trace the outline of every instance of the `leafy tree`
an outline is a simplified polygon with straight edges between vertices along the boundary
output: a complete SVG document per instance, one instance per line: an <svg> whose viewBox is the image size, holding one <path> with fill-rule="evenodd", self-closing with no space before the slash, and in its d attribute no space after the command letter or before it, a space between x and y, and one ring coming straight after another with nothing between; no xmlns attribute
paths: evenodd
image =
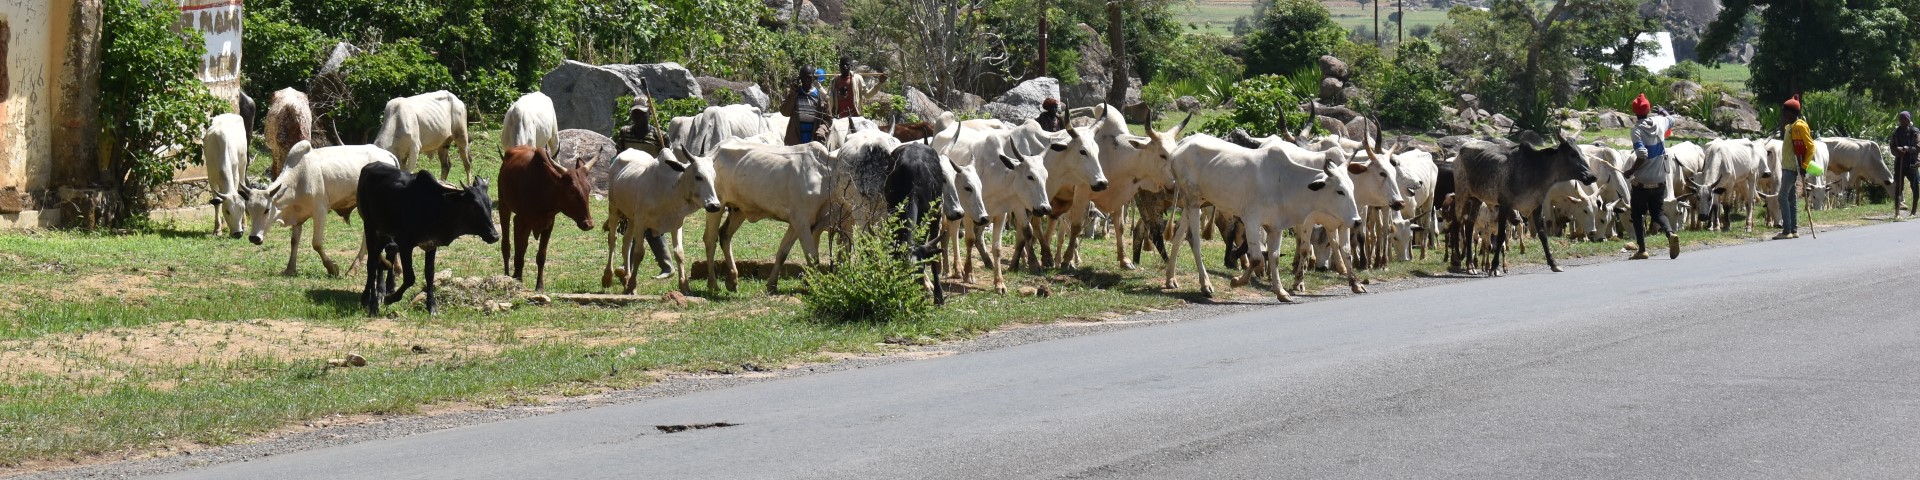
<svg viewBox="0 0 1920 480"><path fill-rule="evenodd" d="M1557 0L1550 5L1539 5L1523 0L1496 0L1487 12L1459 5L1449 11L1450 22L1434 33L1443 52L1439 60L1443 69L1460 75L1462 90L1476 93L1487 108L1513 111L1515 119L1523 128L1542 129L1548 120L1548 110L1555 105L1563 105L1573 100L1576 71L1606 68L1602 56L1606 48L1626 48L1635 35L1621 35L1643 25L1632 0Z"/></svg>
<svg viewBox="0 0 1920 480"><path fill-rule="evenodd" d="M1247 75L1282 74L1315 62L1319 56L1329 54L1345 34L1344 30L1333 22L1327 9L1316 0L1275 0L1267 9L1258 26L1246 39Z"/></svg>
<svg viewBox="0 0 1920 480"><path fill-rule="evenodd" d="M379 45L375 50L352 57L342 66L346 87L353 96L331 113L342 130L341 135L349 143L369 143L380 125L386 103L391 99L452 88L453 80L445 67L435 62L416 39L404 39Z"/></svg>
<svg viewBox="0 0 1920 480"><path fill-rule="evenodd" d="M1288 79L1277 75L1262 75L1248 78L1234 84L1228 93L1235 106L1232 115L1213 119L1200 127L1200 131L1217 136L1225 136L1236 128L1242 129L1255 136L1275 135L1291 128L1298 128L1308 121L1308 114L1298 108L1306 99L1294 91ZM1301 70L1312 71L1308 68Z"/></svg>
<svg viewBox="0 0 1920 480"><path fill-rule="evenodd" d="M1399 44L1392 65L1375 88L1373 110L1384 127L1427 129L1438 126L1447 96L1441 87L1446 75L1438 68L1437 53L1429 43L1417 40Z"/></svg>
<svg viewBox="0 0 1920 480"><path fill-rule="evenodd" d="M1885 0L1784 2L1775 0L1727 0L1717 18L1709 26L1696 51L1710 65L1726 52L1752 19L1757 18L1759 30L1749 86L1763 103L1776 103L1802 91L1840 89L1857 94L1869 93L1880 102L1910 104L1920 100L1920 28L1920 2L1909 0Z"/></svg>
<svg viewBox="0 0 1920 480"><path fill-rule="evenodd" d="M126 227L144 220L150 207L146 199L149 189L171 180L179 169L201 162L196 150L178 148L195 144L213 115L226 111L231 106L212 96L196 75L205 39L194 29L178 33L172 29L179 15L178 5L170 1L107 0L103 6L100 115L110 147L109 184L122 195L119 203L109 213L108 224Z"/></svg>
<svg viewBox="0 0 1920 480"><path fill-rule="evenodd" d="M249 6L245 12L245 34L242 40L245 60L242 64L243 83L246 93L260 102L267 102L274 91L290 87L308 91L308 80L313 76L328 48L336 41L317 30L288 21L289 14L282 8L257 7Z"/></svg>

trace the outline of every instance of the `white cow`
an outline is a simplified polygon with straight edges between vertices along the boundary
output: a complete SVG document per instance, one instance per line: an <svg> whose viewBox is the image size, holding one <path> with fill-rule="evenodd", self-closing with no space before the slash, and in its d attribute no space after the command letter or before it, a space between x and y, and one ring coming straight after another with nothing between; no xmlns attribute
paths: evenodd
<svg viewBox="0 0 1920 480"><path fill-rule="evenodd" d="M695 157L696 161L710 161L714 167L716 191L726 208L724 212L708 214L705 242L708 261L708 289L718 291L714 250L718 245L725 254L727 269L727 289L737 292L738 272L732 249L732 239L743 222L768 219L786 222L789 226L776 253L773 268L767 279L767 293L774 293L793 243L799 241L809 262L818 262L818 237L824 227L829 227L827 215L837 208L843 208L829 192L833 166L838 162L834 154L818 143L789 146L770 146L736 140L720 144L710 157Z"/></svg>
<svg viewBox="0 0 1920 480"><path fill-rule="evenodd" d="M1093 136L1089 128L1069 128L1059 132L1046 132L1037 122L1031 120L1009 131L1007 135L1015 150L1025 155L1038 155L1049 173L1047 177L1047 191L1052 202L1051 215L1028 217L1025 212L1015 212L1018 225L1028 225L1031 229L1022 231L1015 249L1015 262L1020 262L1022 251L1032 266L1055 265L1054 253L1046 242L1055 217L1064 216L1070 219L1078 219L1082 226L1088 214L1091 194L1107 189L1109 182L1099 161L1100 147L1092 140ZM1060 264L1070 268L1077 264L1078 235L1073 235L1066 249L1061 252Z"/></svg>
<svg viewBox="0 0 1920 480"><path fill-rule="evenodd" d="M277 177L286 164L288 151L294 144L310 140L313 115L307 95L293 88L286 88L272 93L265 123L265 140L272 163L266 172L269 178Z"/></svg>
<svg viewBox="0 0 1920 480"><path fill-rule="evenodd" d="M1281 301L1292 301L1278 277L1280 242L1286 229L1292 229L1297 240L1307 238L1315 225L1333 229L1358 227L1361 219L1354 197L1349 168L1365 173L1365 167L1349 166L1339 149L1296 156L1276 147L1247 149L1211 136L1197 135L1185 139L1173 152L1172 159L1183 225L1194 255L1203 294L1214 293L1200 254L1200 208L1211 204L1223 216L1236 216L1244 220L1249 255L1263 264L1274 281L1272 290ZM1346 264L1343 246L1335 246L1336 265L1348 275L1350 286L1356 293L1365 292ZM1166 288L1177 288L1175 260L1167 263ZM1296 262L1294 290L1301 288L1303 263ZM1250 282L1255 270L1249 267L1244 280L1236 279L1235 284ZM1323 167L1310 167L1313 162Z"/></svg>
<svg viewBox="0 0 1920 480"><path fill-rule="evenodd" d="M714 155L713 150L730 139L752 137L775 132L781 140L775 143L784 143L784 131L772 130L767 119L754 107L742 104L723 106L710 106L694 117L676 117L669 122L668 132L669 144L681 149L682 153L698 157L708 157Z"/></svg>
<svg viewBox="0 0 1920 480"><path fill-rule="evenodd" d="M1616 238L1632 227L1626 225L1626 218L1630 205L1630 186L1620 166L1632 164L1632 154L1625 150L1608 148L1597 141L1594 145L1578 145L1582 155L1588 162L1590 172L1595 175L1599 194L1598 201L1601 208L1598 212L1597 223L1606 239Z"/></svg>
<svg viewBox="0 0 1920 480"><path fill-rule="evenodd" d="M503 150L517 145L530 145L548 152L548 158L557 162L558 158L554 154L558 149L557 117L552 100L542 92L534 92L522 96L510 106L502 122L501 140L500 144Z"/></svg>
<svg viewBox="0 0 1920 480"><path fill-rule="evenodd" d="M1180 132L1187 126L1185 121L1165 133L1148 128L1146 136L1131 135L1120 111L1112 106L1103 106L1104 113L1090 130L1093 143L1098 145L1098 162L1102 171L1111 182L1105 189L1089 193L1087 200L1100 211L1124 217L1125 209L1140 191L1165 191L1172 185L1171 150L1177 142ZM1125 221L1113 221L1116 259L1123 270L1135 268L1125 255ZM1080 233L1085 227L1087 216L1066 215L1061 219L1070 222L1066 231L1073 239L1061 238L1055 241L1076 243ZM1074 250L1074 245L1059 246L1060 251Z"/></svg>
<svg viewBox="0 0 1920 480"><path fill-rule="evenodd" d="M243 231L241 217L245 216L245 203L238 194L246 174L249 139L243 118L235 114L222 114L213 118L202 139L203 162L206 168L209 187L213 196L211 204L215 206L215 234L219 233L223 219L232 238L240 238Z"/></svg>
<svg viewBox="0 0 1920 480"><path fill-rule="evenodd" d="M603 271L602 288L610 287L616 279L622 280L625 293L632 294L637 287L638 275L635 268L646 252L634 242L636 237L643 238L657 258L667 258L662 235L671 235L673 272L677 275L677 286L683 292L691 293L684 266L682 228L687 216L700 209L716 213L722 208L714 180L716 172L710 160L694 159L690 162L680 162L672 148L663 148L658 158L639 150L629 149L616 156L608 194L608 213L603 224L608 236L608 259ZM615 249L615 237L620 223L625 223L625 234L619 248ZM624 267L616 269L613 264L614 252L620 252Z"/></svg>
<svg viewBox="0 0 1920 480"><path fill-rule="evenodd" d="M310 219L314 220L313 248L322 260L330 276L340 276L340 271L336 263L330 259L324 247L325 231L325 212L332 211L346 219L357 205L358 178L363 166L376 162L397 165L397 159L388 151L371 145L341 146L313 149L310 142L299 142L290 149L288 166L273 182L263 189L241 189L241 196L246 202L250 226L249 240L256 245L263 245L268 229L276 222L292 226L291 249L287 266L282 275L295 275L302 226ZM365 256L366 249L364 244L347 270L350 274Z"/></svg>
<svg viewBox="0 0 1920 480"><path fill-rule="evenodd" d="M972 282L972 255L976 250L994 269L994 288L1001 293L1006 292L1000 242L1011 219L1025 218L1027 214L1044 216L1052 212L1046 187L1051 175L1041 158L1019 154L1008 137L1010 131L999 129L977 130L961 126L943 131L934 137L932 146L938 150L946 151L956 168L973 168L979 179L985 216L965 218L952 228L943 228L945 251L951 253L961 266L955 273L966 282ZM966 234L967 248L957 249L950 247L958 234ZM992 251L986 250L988 237L992 239Z"/></svg>
<svg viewBox="0 0 1920 480"><path fill-rule="evenodd" d="M468 149L467 112L465 104L450 92L442 90L409 97L391 99L385 106L383 124L373 144L391 153L401 162L399 166L403 171L414 172L419 157L438 153L442 166L442 178L450 178L451 162L447 148L452 147L458 149L464 167L469 177L473 176L471 155Z"/></svg>
<svg viewBox="0 0 1920 480"><path fill-rule="evenodd" d="M1761 189L1762 180L1772 177L1777 165L1767 161L1766 144L1759 141L1736 139L1722 139L1709 142L1705 147L1706 165L1700 173L1690 180L1698 194L1701 212L1706 216L1709 230L1730 228L1731 214L1736 210L1742 210L1747 218L1746 231L1752 232L1754 204L1775 193ZM1716 211L1722 214L1717 219L1710 215Z"/></svg>
<svg viewBox="0 0 1920 480"><path fill-rule="evenodd" d="M1692 202L1694 192L1687 180L1693 178L1705 167L1705 157L1704 148L1690 141L1666 145L1666 158L1675 163L1670 170L1670 179L1666 183L1670 200L1664 206L1666 215L1671 226L1677 230L1686 228L1685 226L1694 223L1691 214L1695 208Z"/></svg>
<svg viewBox="0 0 1920 480"><path fill-rule="evenodd" d="M1416 229L1408 226L1405 239L1400 245L1405 248L1400 260L1409 260L1413 234L1421 232L1422 260L1433 243L1438 229L1437 200L1434 194L1439 176L1439 166L1431 152L1416 149L1392 154L1392 161L1401 173L1403 179L1410 180L1422 188L1415 189L1409 188L1411 212L1406 218L1420 228ZM1396 235L1400 232L1396 225Z"/></svg>
<svg viewBox="0 0 1920 480"><path fill-rule="evenodd" d="M1853 203L1858 203L1859 185L1875 184L1891 190L1893 176L1883 154L1881 145L1876 141L1841 137L1824 137L1815 140L1827 146L1829 158L1826 173L1826 183L1838 190L1845 190L1853 195Z"/></svg>

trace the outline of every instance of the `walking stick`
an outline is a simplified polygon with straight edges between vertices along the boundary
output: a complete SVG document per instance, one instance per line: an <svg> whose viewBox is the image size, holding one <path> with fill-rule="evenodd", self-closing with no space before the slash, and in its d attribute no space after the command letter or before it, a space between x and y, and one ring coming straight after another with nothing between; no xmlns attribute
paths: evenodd
<svg viewBox="0 0 1920 480"><path fill-rule="evenodd" d="M1806 193L1810 193L1804 188L1807 184L1806 173L1803 169L1798 179L1803 194L1800 200L1807 214L1807 220L1810 237L1817 240L1817 228L1814 223L1813 214L1810 203L1807 198L1804 198Z"/></svg>

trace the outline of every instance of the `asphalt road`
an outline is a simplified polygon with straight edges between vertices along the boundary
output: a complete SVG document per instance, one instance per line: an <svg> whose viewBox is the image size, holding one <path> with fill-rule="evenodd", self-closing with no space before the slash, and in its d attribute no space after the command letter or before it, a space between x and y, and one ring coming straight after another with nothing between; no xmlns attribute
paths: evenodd
<svg viewBox="0 0 1920 480"><path fill-rule="evenodd" d="M180 472L171 478L721 478L1383 478L1387 477L1668 478L1914 478L1920 469L1920 314L1920 222L1907 222L1684 254L1680 259L1621 262L1273 308L935 359L818 375L283 455ZM717 423L738 425L667 433L655 426Z"/></svg>

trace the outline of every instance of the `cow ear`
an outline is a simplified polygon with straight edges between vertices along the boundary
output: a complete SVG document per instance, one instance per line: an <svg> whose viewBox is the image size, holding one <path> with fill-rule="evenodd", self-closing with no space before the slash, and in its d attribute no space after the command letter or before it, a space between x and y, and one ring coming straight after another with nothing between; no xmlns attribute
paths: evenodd
<svg viewBox="0 0 1920 480"><path fill-rule="evenodd" d="M224 201L223 197L219 194L217 194L211 199L210 204L216 206L223 205Z"/></svg>
<svg viewBox="0 0 1920 480"><path fill-rule="evenodd" d="M1067 145L1064 142L1059 144L1050 145L1049 149L1056 152L1062 152L1068 149Z"/></svg>
<svg viewBox="0 0 1920 480"><path fill-rule="evenodd" d="M684 172L688 166L672 159L662 159L662 163L666 165L674 171L677 172Z"/></svg>
<svg viewBox="0 0 1920 480"><path fill-rule="evenodd" d="M1318 174L1313 181L1308 184L1307 187L1310 191L1318 191L1322 189L1326 186L1328 178L1325 174Z"/></svg>
<svg viewBox="0 0 1920 480"><path fill-rule="evenodd" d="M999 159L1005 167L1011 170L1019 168L1018 161L1009 156L1003 154L999 155Z"/></svg>
<svg viewBox="0 0 1920 480"><path fill-rule="evenodd" d="M280 193L284 190L284 185L277 184L270 187L266 192L268 198L273 198L278 197Z"/></svg>
<svg viewBox="0 0 1920 480"><path fill-rule="evenodd" d="M1726 190L1723 186L1722 188L1715 188L1712 190L1714 194L1718 195L1723 194L1724 194Z"/></svg>
<svg viewBox="0 0 1920 480"><path fill-rule="evenodd" d="M1368 164L1357 162L1351 162L1346 164L1346 167L1349 173L1355 175L1363 174L1368 172L1370 168Z"/></svg>
<svg viewBox="0 0 1920 480"><path fill-rule="evenodd" d="M238 188L237 192L242 200L247 201L251 201L251 188Z"/></svg>
<svg viewBox="0 0 1920 480"><path fill-rule="evenodd" d="M1129 139L1127 141L1133 148L1138 149L1144 149L1148 147L1151 143L1151 139L1146 141Z"/></svg>

